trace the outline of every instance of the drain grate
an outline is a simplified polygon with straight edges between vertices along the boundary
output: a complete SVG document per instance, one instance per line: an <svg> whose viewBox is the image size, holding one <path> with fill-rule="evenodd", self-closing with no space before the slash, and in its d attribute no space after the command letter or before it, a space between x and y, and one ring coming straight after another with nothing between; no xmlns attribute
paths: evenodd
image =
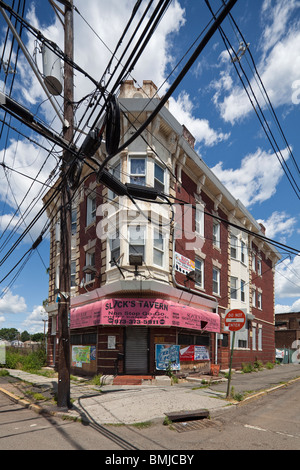
<svg viewBox="0 0 300 470"><path fill-rule="evenodd" d="M178 422L174 422L172 423L172 427L178 432L183 432L199 430L206 428L208 428L217 427L221 425L221 423L210 419L201 419L199 420L193 420Z"/></svg>
<svg viewBox="0 0 300 470"><path fill-rule="evenodd" d="M220 425L220 423L216 421L210 419L210 415L208 410L202 409L196 410L182 411L167 413L166 414L171 423L173 428L179 432L182 432L195 430L199 430L204 428L215 427Z"/></svg>

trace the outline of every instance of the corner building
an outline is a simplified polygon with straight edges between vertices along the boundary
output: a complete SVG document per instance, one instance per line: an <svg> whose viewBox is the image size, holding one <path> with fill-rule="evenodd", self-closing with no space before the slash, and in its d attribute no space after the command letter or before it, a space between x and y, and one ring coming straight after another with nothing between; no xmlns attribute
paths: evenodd
<svg viewBox="0 0 300 470"><path fill-rule="evenodd" d="M224 325L225 311L231 308L244 308L247 316L245 329L235 334L233 368L240 368L243 362L252 362L257 359L266 362L275 360L274 319L274 267L280 257L274 248L258 236L265 232L243 205L230 194L195 151L193 135L164 107L145 131L124 150L109 161L108 170L121 182L153 187L163 195L155 201L120 196L96 181L96 175L87 167L83 168L81 183L74 194L72 209L72 239L70 331L71 373L81 375L164 374L169 367L179 373L209 372L213 363L223 369L229 368L230 352L230 333ZM150 81L144 81L142 88L136 88L131 80L122 84L118 99L121 111L121 144L126 141L147 118L159 102L155 85ZM47 309L49 317L48 346L48 365L58 365L57 312L59 298L59 217L52 222L51 235L49 296ZM105 146L101 146L94 158L101 163L106 158ZM54 209L49 206L49 218Z"/></svg>

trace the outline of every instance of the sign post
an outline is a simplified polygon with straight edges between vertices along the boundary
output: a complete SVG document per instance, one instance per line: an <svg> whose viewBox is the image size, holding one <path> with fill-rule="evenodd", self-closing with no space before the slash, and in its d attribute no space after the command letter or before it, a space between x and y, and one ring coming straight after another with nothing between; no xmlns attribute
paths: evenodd
<svg viewBox="0 0 300 470"><path fill-rule="evenodd" d="M225 327L228 327L229 331L233 332L232 338L231 351L230 364L228 381L226 398L228 398L230 391L231 374L232 364L233 352L235 337L235 332L240 330L244 328L246 321L246 315L244 310L240 309L230 309L226 311L225 320Z"/></svg>

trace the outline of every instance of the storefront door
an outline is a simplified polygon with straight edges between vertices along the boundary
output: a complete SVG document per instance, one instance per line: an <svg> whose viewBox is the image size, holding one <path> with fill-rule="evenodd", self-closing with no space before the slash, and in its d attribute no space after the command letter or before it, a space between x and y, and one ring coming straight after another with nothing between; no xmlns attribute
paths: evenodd
<svg viewBox="0 0 300 470"><path fill-rule="evenodd" d="M148 374L148 328L140 327L126 327L125 359L125 374Z"/></svg>

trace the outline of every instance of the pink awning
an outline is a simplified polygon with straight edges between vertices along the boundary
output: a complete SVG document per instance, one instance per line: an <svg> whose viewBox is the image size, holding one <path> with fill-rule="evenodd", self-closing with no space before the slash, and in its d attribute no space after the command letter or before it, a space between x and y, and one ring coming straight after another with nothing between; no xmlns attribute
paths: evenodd
<svg viewBox="0 0 300 470"><path fill-rule="evenodd" d="M180 304L166 300L156 299L145 299L112 298L105 299L78 307L71 308L70 325L71 329L88 327L98 325L133 326L173 326L183 328L213 332L220 332L220 318L218 314L204 310Z"/></svg>

